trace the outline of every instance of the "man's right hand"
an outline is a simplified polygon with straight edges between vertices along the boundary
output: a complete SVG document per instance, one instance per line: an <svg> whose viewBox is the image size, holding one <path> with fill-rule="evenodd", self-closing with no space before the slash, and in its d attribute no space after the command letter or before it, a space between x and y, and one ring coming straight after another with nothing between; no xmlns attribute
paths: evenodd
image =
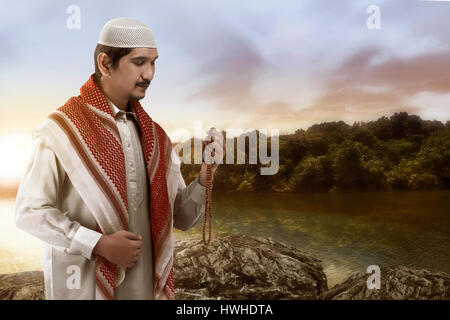
<svg viewBox="0 0 450 320"><path fill-rule="evenodd" d="M138 260L142 245L143 244L141 236L134 233L122 230L110 235L102 235L94 249L94 254L102 256L112 263L130 268L134 266Z"/></svg>

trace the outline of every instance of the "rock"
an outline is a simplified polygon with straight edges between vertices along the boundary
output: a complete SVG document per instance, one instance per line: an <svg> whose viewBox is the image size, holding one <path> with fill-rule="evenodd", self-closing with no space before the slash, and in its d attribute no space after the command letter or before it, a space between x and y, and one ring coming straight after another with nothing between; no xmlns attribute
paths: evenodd
<svg viewBox="0 0 450 320"><path fill-rule="evenodd" d="M320 261L314 257L308 256L297 249L269 239L242 235L230 235L226 234L213 237L209 246L205 246L202 239L178 241L174 251L174 279L176 290L176 299L316 299L323 292L327 290L327 281Z"/></svg>
<svg viewBox="0 0 450 320"><path fill-rule="evenodd" d="M386 299L450 299L450 275L443 272L433 272L426 269L414 269L404 266L381 267L381 289L367 289L366 282L369 274L361 273L354 273L342 283L327 291L326 278L319 260L304 254L299 250L269 239L242 235L225 235L215 235L209 245L205 247L202 240L180 240L175 243L174 256L175 256L174 273L176 299L181 300L216 299L340 299L344 300L359 299L381 300ZM44 299L43 280L42 270L0 275L0 299Z"/></svg>
<svg viewBox="0 0 450 320"><path fill-rule="evenodd" d="M31 271L29 272L25 272L10 274L6 274L0 275L0 300L44 300L43 271Z"/></svg>
<svg viewBox="0 0 450 320"><path fill-rule="evenodd" d="M368 289L366 284L367 280L370 275L361 272L352 274L342 283L335 286L331 289L320 296L320 299L347 300L435 300L450 299L450 274L442 272L433 272L427 269L415 269L404 266L390 266L380 268L380 289Z"/></svg>
<svg viewBox="0 0 450 320"><path fill-rule="evenodd" d="M174 276L176 291L176 299L194 300L201 299L315 299L327 289L326 278L319 260L304 254L299 250L274 241L270 239L260 238L243 235L216 235L212 240L209 246L205 246L202 240L180 240L175 243L174 256ZM44 299L42 270L12 274L0 275L0 299Z"/></svg>

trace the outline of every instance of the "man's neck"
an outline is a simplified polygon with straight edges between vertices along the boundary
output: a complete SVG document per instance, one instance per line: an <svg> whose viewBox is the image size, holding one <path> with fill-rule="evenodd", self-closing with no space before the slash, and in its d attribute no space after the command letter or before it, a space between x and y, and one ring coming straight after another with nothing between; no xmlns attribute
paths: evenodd
<svg viewBox="0 0 450 320"><path fill-rule="evenodd" d="M104 78L100 78L99 85L104 93L107 99L108 99L119 109L125 111L127 111L128 100L119 98L110 93L112 93L111 89L103 79Z"/></svg>

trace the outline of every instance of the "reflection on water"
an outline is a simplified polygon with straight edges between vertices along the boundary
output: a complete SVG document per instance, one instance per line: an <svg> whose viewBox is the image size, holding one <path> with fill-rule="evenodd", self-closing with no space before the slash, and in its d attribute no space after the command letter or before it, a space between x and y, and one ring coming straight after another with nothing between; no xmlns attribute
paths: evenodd
<svg viewBox="0 0 450 320"><path fill-rule="evenodd" d="M423 192L347 193L315 194L238 194L218 196L214 198L213 209L213 234L220 232L240 233L272 238L298 248L322 260L330 288L340 282L355 270L365 272L369 265L381 266L399 264L450 272L450 252L447 248L450 244L450 191L428 191ZM183 236L202 237L203 219L193 228ZM182 231L175 234L183 237Z"/></svg>
<svg viewBox="0 0 450 320"><path fill-rule="evenodd" d="M381 266L399 264L450 272L450 215L450 191L427 191L421 192L301 194L293 194L281 193L215 195L213 206L212 236L221 232L255 235L274 239L296 247L322 260L330 287L346 278L351 272L358 271L364 272L369 265L377 265ZM0 201L0 273L30 270L42 268L39 241L17 229L14 225L13 216L14 200ZM186 232L175 230L175 240L187 237L202 238L203 218L193 228Z"/></svg>

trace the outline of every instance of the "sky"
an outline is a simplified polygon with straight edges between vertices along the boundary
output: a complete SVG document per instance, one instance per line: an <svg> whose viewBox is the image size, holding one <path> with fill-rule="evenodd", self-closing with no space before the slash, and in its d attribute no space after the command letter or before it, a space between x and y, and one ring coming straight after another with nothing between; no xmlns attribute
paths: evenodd
<svg viewBox="0 0 450 320"><path fill-rule="evenodd" d="M147 24L155 35L159 56L153 81L141 103L150 116L173 138L180 129L194 133L194 121L201 121L204 130L212 126L221 129L279 129L281 133L290 133L321 122L342 120L351 125L355 121L369 121L401 111L419 115L422 119L450 121L450 1L385 0L375 1L354 0L270 1L261 0L117 1L18 1L2 0L0 7L0 112L0 148L6 151L0 160L0 186L18 183L30 152L32 130L47 116L71 97L79 94L79 89L94 71L93 54L101 28L108 20L118 17L132 17ZM367 23L374 11L366 12L372 4L379 8L380 29L369 29ZM73 4L79 9L80 28L67 28L67 22L74 13L67 10Z"/></svg>

